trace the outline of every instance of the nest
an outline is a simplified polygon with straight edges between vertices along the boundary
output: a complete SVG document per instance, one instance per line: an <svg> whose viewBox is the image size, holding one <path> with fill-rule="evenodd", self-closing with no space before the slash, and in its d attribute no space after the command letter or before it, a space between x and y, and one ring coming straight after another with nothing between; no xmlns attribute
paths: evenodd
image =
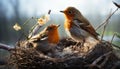
<svg viewBox="0 0 120 69"><path fill-rule="evenodd" d="M10 65L15 66L19 69L49 69L70 69L68 68L77 69L108 69L120 69L120 61L119 57L115 54L113 49L112 44L106 41L102 41L102 42L96 44L92 43L91 44L86 43L86 45L82 47L78 46L76 46L76 42L70 39L62 39L56 48L55 53L47 53L47 54L40 52L35 49L31 48L24 48L20 46L25 44L24 43L27 41L19 42L20 47L17 47L15 51L12 51L12 52L9 63Z"/></svg>

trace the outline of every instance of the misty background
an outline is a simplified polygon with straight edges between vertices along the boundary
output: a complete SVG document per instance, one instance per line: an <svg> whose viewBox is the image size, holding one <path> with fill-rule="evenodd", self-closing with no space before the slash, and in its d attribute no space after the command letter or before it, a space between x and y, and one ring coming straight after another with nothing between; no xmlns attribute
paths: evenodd
<svg viewBox="0 0 120 69"><path fill-rule="evenodd" d="M95 28L106 19L110 12L111 11L113 12L117 7L111 2L114 1L119 4L120 4L120 0L90 0L92 1L84 0L0 0L0 43L6 43L4 44L14 45L20 37L21 36L21 32L18 32L13 29L13 26L15 23L19 23L21 25L28 19L32 18L30 17L35 17L40 18L42 15L47 14L48 10L51 10L50 19L50 21L46 24L49 25L50 23L59 24L61 25L60 30L59 28L61 38L62 38L66 37L63 26L64 20L64 15L58 11L63 10L69 6L71 6L75 7L80 10L83 15L91 22L94 27ZM114 32L116 32L120 33L120 10L118 10L112 17L110 20L110 22L107 27L107 29L105 33L106 36L103 38L106 40L111 40L111 38ZM29 24L25 25L25 27L24 28L26 33L28 33L28 30L37 22L31 19L29 22ZM116 43L120 43L120 39L117 38L115 39ZM100 34L102 33L101 29L100 29L96 31Z"/></svg>

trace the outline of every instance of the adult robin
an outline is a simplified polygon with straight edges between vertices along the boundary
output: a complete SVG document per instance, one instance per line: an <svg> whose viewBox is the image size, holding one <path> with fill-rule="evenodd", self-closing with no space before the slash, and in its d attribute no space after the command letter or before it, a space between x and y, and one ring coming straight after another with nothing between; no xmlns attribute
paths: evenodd
<svg viewBox="0 0 120 69"><path fill-rule="evenodd" d="M68 36L74 40L79 43L80 42L82 42L83 44L81 45L83 45L86 39L87 38L90 36L97 40L99 40L98 35L98 34L88 20L83 16L79 10L74 7L69 7L64 10L59 12L61 12L64 13L65 17L64 27L66 32Z"/></svg>

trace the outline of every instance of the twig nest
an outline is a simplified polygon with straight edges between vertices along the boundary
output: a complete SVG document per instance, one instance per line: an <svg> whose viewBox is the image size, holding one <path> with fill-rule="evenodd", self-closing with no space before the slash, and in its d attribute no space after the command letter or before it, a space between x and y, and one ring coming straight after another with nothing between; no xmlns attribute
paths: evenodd
<svg viewBox="0 0 120 69"><path fill-rule="evenodd" d="M81 47L78 45L79 46L75 46L76 44L73 40L69 39L62 39L58 45L55 49L55 51L50 53L50 52L46 54L36 50L37 49L31 48L24 48L20 46L16 51L13 51L13 55L12 53L10 60L10 64L14 65L18 65L16 66L20 69L30 68L28 69L35 68L47 69L45 68L54 69L52 68L57 69L73 68L78 69L80 68L85 69L95 68L102 69L109 69L113 68L115 69L119 67L120 65L120 59L114 54L113 49L110 43L105 41L103 41L99 43L92 43L92 42L88 44L83 44L85 45ZM23 41L22 44L20 43L19 45L24 45L26 46ZM52 55L49 55L50 54Z"/></svg>

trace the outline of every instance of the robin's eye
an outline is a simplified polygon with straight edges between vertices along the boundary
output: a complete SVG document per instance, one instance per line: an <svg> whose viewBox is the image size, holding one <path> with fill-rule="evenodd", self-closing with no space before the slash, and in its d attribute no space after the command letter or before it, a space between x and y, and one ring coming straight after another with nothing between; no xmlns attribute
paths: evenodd
<svg viewBox="0 0 120 69"><path fill-rule="evenodd" d="M49 30L52 30L54 28L50 27Z"/></svg>
<svg viewBox="0 0 120 69"><path fill-rule="evenodd" d="M72 14L72 11L68 11L69 14Z"/></svg>

